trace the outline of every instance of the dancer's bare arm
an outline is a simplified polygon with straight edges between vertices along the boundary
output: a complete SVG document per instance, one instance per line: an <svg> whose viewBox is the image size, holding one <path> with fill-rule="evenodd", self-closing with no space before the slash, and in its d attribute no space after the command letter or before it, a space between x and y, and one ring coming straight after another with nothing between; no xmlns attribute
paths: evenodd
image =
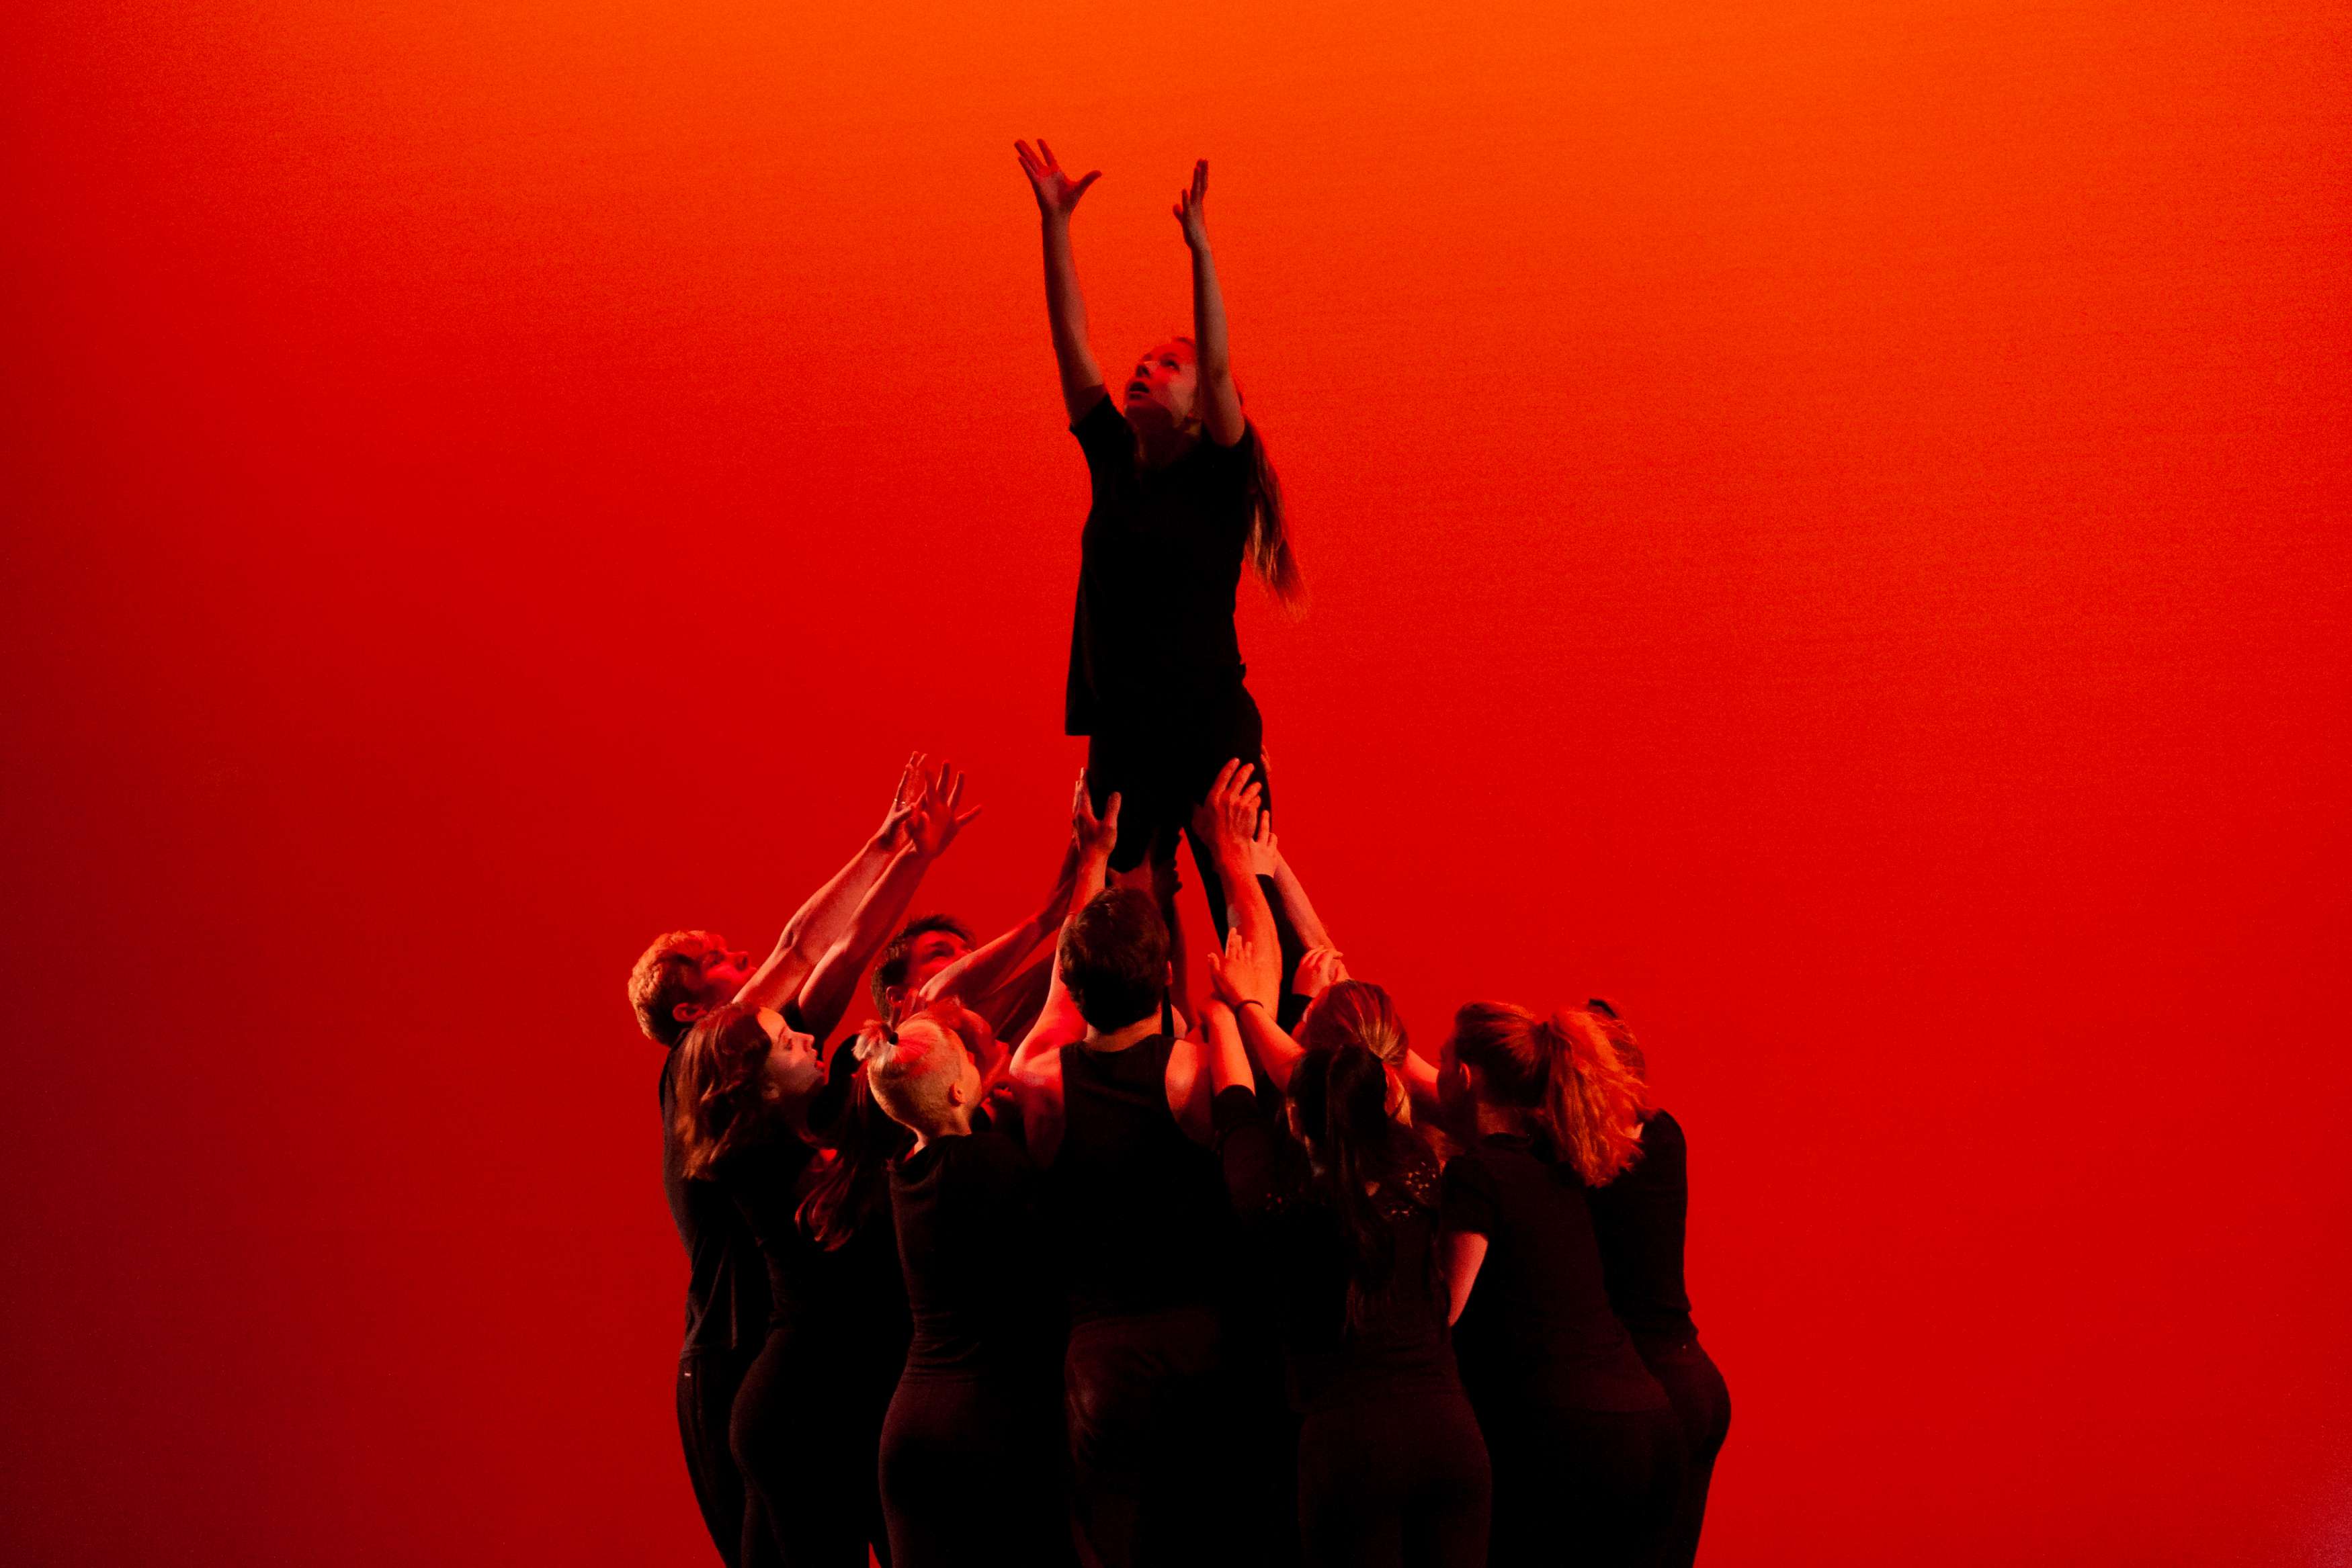
<svg viewBox="0 0 2352 1568"><path fill-rule="evenodd" d="M1105 395L1102 374L1088 342L1086 307L1077 277L1070 233L1071 220L1079 199L1100 174L1097 170L1075 179L1063 172L1048 143L1040 139L1034 152L1026 141L1016 141L1016 153L1040 208L1046 288L1052 338L1066 413L1074 423Z"/></svg>
<svg viewBox="0 0 2352 1568"><path fill-rule="evenodd" d="M1059 1052L1084 1038L1086 1025L1063 981L1056 958L1044 1010L1012 1058L1010 1072L1031 1157L1041 1166L1051 1163L1063 1127L1063 1086ZM1074 834L1080 851L1069 908L1074 915L1102 891L1107 882L1109 857L1117 838L1120 797L1111 794L1099 819L1092 811L1086 778L1080 775L1073 805Z"/></svg>
<svg viewBox="0 0 2352 1568"><path fill-rule="evenodd" d="M1261 988L1269 998L1280 986L1277 940L1272 915L1249 867L1249 836L1260 815L1261 788L1253 779L1251 768L1236 759L1225 764L1193 818L1191 831L1209 852L1226 896L1228 917L1237 947L1244 954L1250 995ZM1171 1051L1166 1084L1171 1108L1189 1134L1206 1143L1212 1133L1213 1072L1204 1057L1209 1049L1205 1022Z"/></svg>
<svg viewBox="0 0 2352 1568"><path fill-rule="evenodd" d="M859 851L791 917L767 957L733 998L751 1006L779 1009L802 989L821 960L848 932L856 911L885 873L903 841L902 827L921 795L924 758L919 751L906 764L883 823Z"/></svg>
<svg viewBox="0 0 2352 1568"><path fill-rule="evenodd" d="M1204 206L1208 170L1205 159L1197 162L1189 188L1180 193L1174 212L1191 254L1194 308L1194 332L1198 381L1197 404L1207 435L1220 446L1232 446L1241 440L1246 427L1241 400L1232 374L1226 312L1207 234Z"/></svg>
<svg viewBox="0 0 2352 1568"><path fill-rule="evenodd" d="M914 1004L917 1009L950 997L975 1009L987 1013L989 1000L1036 960L1040 947L1054 940L1071 908L1077 875L1078 846L1073 839L1047 900L1030 918L971 952L930 978L919 991Z"/></svg>
<svg viewBox="0 0 2352 1568"><path fill-rule="evenodd" d="M920 796L905 819L905 842L858 904L845 932L821 957L799 992L799 1010L804 1028L823 1040L838 1024L854 994L857 980L903 920L924 873L981 809L959 810L965 780L951 764L942 764L936 779L925 779Z"/></svg>

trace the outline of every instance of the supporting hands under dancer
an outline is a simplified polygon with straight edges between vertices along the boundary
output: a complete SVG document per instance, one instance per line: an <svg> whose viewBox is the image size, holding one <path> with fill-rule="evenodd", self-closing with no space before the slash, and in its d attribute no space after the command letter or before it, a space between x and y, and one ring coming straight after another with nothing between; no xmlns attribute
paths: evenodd
<svg viewBox="0 0 2352 1568"><path fill-rule="evenodd" d="M1031 1156L1041 1166L1050 1162L1062 1128L1063 1087L1059 1056L1062 1050L1085 1037L1086 1023L1062 978L1058 953L1055 956L1046 1000L1037 1020L1011 1058L1008 1071ZM1087 779L1083 770L1077 779L1072 808L1073 839L1077 850L1076 874L1067 910L1074 916L1105 889L1109 876L1108 862L1117 840L1121 797L1114 791L1098 816L1093 810Z"/></svg>
<svg viewBox="0 0 2352 1568"><path fill-rule="evenodd" d="M1255 841L1265 816L1261 809L1263 787L1253 779L1253 768L1236 759L1225 763L1193 816L1191 831L1208 851L1227 896L1230 932L1243 940L1249 964L1238 976L1246 998L1270 1008L1281 988L1277 935L1272 915L1253 869Z"/></svg>
<svg viewBox="0 0 2352 1568"><path fill-rule="evenodd" d="M966 778L950 763L942 763L935 779L925 772L919 753L908 768L917 781L914 795L902 810L896 807L895 847L880 874L862 894L843 932L820 958L799 992L799 1009L803 1028L821 1040L831 1034L847 1008L858 977L871 964L889 935L898 927L928 866L950 847L964 826L979 815L982 808L959 810Z"/></svg>

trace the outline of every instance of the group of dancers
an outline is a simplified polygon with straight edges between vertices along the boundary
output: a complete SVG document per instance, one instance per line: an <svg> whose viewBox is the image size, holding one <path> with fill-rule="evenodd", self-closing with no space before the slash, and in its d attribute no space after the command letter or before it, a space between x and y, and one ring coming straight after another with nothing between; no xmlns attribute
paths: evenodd
<svg viewBox="0 0 2352 1568"><path fill-rule="evenodd" d="M1683 1282L1685 1146L1675 1119L1650 1104L1635 1038L1603 1002L1547 1014L1493 1001L1462 1007L1435 1061L1412 1052L1388 993L1351 976L1275 835L1259 712L1247 692L1232 617L1245 563L1286 604L1302 592L1273 473L1235 389L1206 223L1204 162L1174 206L1192 259L1195 329L1145 354L1115 404L1087 344L1069 221L1095 173L1071 178L1045 144L1015 146L1042 214L1049 310L1066 405L1091 476L1068 678L1067 729L1090 742L1059 873L1037 913L985 944L952 917L907 919L922 876L975 814L955 768L910 758L880 825L757 958L701 930L660 936L633 967L628 993L643 1030L660 1045L665 1189L690 1263L677 1411L690 1478L720 1556L735 1566L989 1563L1689 1564L1729 1412L1724 1381L1698 1343ZM835 1037L868 967L876 1021Z"/></svg>

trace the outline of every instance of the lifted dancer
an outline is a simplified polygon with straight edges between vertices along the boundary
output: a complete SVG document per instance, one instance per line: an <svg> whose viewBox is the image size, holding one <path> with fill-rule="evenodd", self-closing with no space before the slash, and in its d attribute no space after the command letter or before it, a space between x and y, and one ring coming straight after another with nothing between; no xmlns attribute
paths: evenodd
<svg viewBox="0 0 2352 1568"><path fill-rule="evenodd" d="M1124 389L1124 408L1112 402L1090 345L1069 230L1076 205L1100 172L1072 179L1045 142L1015 146L1041 212L1050 325L1066 410L1088 466L1093 498L1084 531L1066 699L1066 731L1090 737L1087 768L1097 810L1114 790L1125 798L1125 817L1111 866L1124 875L1149 859L1154 867L1163 923L1170 919L1176 840L1192 808L1228 758L1255 763L1264 750L1262 716L1246 688L1234 619L1236 587L1245 559L1282 605L1298 607L1305 590L1287 537L1279 487L1255 428L1246 421L1232 371L1225 312L1204 219L1207 162L1199 162L1173 210L1192 257L1193 335L1168 340L1141 354ZM1224 892L1204 851L1193 850L1220 936L1225 929ZM1283 956L1286 979L1304 949L1285 925Z"/></svg>

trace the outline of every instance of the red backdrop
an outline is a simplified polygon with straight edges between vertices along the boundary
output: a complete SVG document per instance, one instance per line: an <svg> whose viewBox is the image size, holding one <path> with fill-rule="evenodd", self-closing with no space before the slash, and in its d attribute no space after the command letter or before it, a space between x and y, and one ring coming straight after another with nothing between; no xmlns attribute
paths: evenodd
<svg viewBox="0 0 2352 1568"><path fill-rule="evenodd" d="M656 1187L656 1051L633 1032L622 976L651 933L698 923L760 943L875 819L909 746L964 760L988 809L922 898L993 925L1029 907L1051 875L1080 745L1057 734L1083 468L1060 423L1018 134L1106 172L1077 224L1098 349L1113 365L1188 317L1172 193L1202 153L1243 380L1286 485L1318 606L1297 627L1244 611L1293 852L1360 974L1390 985L1429 1049L1462 999L1621 1000L1694 1143L1693 1291L1738 1407L1709 1522L1721 1564L2352 1561L2346 1174L2347 267L2352 22L2328 4L1529 5L1449 19L1444 7L1212 4L1136 17L1061 8L542 0L359 7L312 0L13 7L5 34L7 873L6 1556L25 1563L705 1563L669 1407L683 1264Z"/></svg>

